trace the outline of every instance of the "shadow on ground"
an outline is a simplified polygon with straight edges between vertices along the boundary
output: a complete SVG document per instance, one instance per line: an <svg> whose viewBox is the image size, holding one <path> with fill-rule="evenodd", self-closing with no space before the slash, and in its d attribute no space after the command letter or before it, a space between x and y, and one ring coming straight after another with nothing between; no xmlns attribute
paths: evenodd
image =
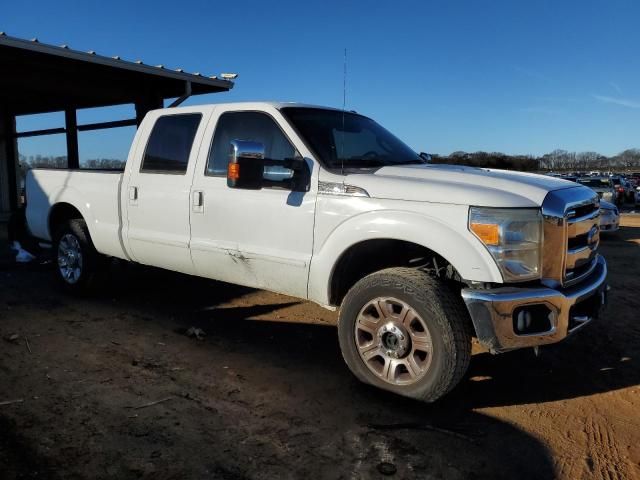
<svg viewBox="0 0 640 480"><path fill-rule="evenodd" d="M394 478L552 478L554 467L543 443L513 426L477 412L459 393L433 406L411 401L362 385L353 378L342 362L334 327L250 320L256 317L273 321L281 311L317 308L288 298L145 268L115 269L112 288L97 297L78 299L61 294L47 271L32 267L5 272L0 281L0 304L10 308L0 316L0 335L14 330L30 338L32 355L21 345L5 344L0 352L0 390L25 399L24 403L0 407L0 478L187 478L381 478L394 471ZM198 326L208 333L201 343L182 334L188 326ZM129 408L166 398L172 400L138 411ZM259 305L245 304L258 299Z"/></svg>
<svg viewBox="0 0 640 480"><path fill-rule="evenodd" d="M529 349L498 356L475 354L467 377L456 390L436 404L428 405L401 398L356 382L342 361L334 328L315 325L285 324L287 317L321 316L323 311L309 303L245 288L142 267L113 267L110 285L92 298L79 299L63 295L50 277L49 267L33 266L6 270L0 281L0 304L8 308L0 314L0 334L17 331L47 339L46 347L33 340L35 355L8 343L0 352L0 391L39 397L47 400L0 408L0 467L7 466L0 478L28 478L34 464L40 471L81 478L199 478L208 474L220 478L376 478L393 471L398 478L552 478L555 471L547 448L537 439L503 421L477 412L478 408L511 406L570 399L640 384L640 371L637 367L638 345L638 328L621 305L636 301L624 295L624 271L614 278L622 293L611 292L612 313L562 344L545 348L537 359ZM620 248L634 249L640 228L629 228L602 244L606 255L624 255ZM174 399L132 415L122 408L164 398ZM208 333L202 343L185 337L182 333L193 325ZM47 380L36 375L47 364Z"/></svg>

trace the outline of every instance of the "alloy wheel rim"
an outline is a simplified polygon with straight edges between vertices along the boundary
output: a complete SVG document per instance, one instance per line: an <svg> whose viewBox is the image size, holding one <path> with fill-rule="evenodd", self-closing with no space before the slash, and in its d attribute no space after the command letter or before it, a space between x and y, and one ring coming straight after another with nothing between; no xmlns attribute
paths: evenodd
<svg viewBox="0 0 640 480"><path fill-rule="evenodd" d="M394 385L411 385L423 377L429 369L432 360L433 344L429 330L424 320L408 303L392 297L377 297L365 304L358 314L355 324L355 342L360 357L369 370L385 382Z"/></svg>
<svg viewBox="0 0 640 480"><path fill-rule="evenodd" d="M82 272L83 260L80 244L77 238L71 234L65 234L60 240L58 247L58 255L57 260L59 271L64 281L70 284L74 284L77 283Z"/></svg>

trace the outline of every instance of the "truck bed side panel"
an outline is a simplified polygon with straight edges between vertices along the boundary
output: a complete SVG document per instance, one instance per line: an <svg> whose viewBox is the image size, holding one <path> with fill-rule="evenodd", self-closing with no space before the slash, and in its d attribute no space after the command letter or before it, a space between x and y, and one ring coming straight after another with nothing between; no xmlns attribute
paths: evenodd
<svg viewBox="0 0 640 480"><path fill-rule="evenodd" d="M27 222L32 234L39 238L51 241L53 232L49 232L49 220L52 209L57 205L65 203L74 207L81 213L87 224L93 243L98 251L106 255L129 259L121 240L121 217L120 192L123 172L40 169L35 169L28 172L26 185L27 193Z"/></svg>

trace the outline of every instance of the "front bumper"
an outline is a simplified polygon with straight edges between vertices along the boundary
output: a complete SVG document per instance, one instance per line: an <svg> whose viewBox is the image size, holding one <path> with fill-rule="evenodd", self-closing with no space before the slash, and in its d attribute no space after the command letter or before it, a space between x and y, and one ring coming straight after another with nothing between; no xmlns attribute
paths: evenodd
<svg viewBox="0 0 640 480"><path fill-rule="evenodd" d="M619 227L619 219L620 217L614 214L601 214L600 221L600 233L610 233L618 231Z"/></svg>
<svg viewBox="0 0 640 480"><path fill-rule="evenodd" d="M613 233L618 231L619 229L619 222L617 221L611 221L613 222L601 223L600 228L600 233Z"/></svg>
<svg viewBox="0 0 640 480"><path fill-rule="evenodd" d="M607 283L606 285L607 267L603 257L598 257L595 269L590 276L578 284L562 290L557 290L541 286L532 288L506 287L491 289L462 289L462 295L471 316L479 342L493 353L498 353L519 348L530 347L554 343L562 340L597 318L606 301ZM524 324L525 315L529 315L534 332L530 328L521 328Z"/></svg>

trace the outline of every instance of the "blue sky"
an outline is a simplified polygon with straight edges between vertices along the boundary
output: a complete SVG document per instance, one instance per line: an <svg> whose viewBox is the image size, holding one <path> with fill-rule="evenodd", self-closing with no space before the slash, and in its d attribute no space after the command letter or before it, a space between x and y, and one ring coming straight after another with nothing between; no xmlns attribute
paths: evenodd
<svg viewBox="0 0 640 480"><path fill-rule="evenodd" d="M105 54L209 74L236 72L240 75L231 93L196 97L190 103L256 100L287 100L341 107L342 103L343 50L348 49L347 107L373 117L417 150L445 154L458 150L501 151L514 154L541 154L557 148L580 151L593 150L609 155L631 147L640 147L640 27L640 3L632 0L588 1L400 1L390 2L339 1L248 1L220 2L116 1L5 2L0 17L0 28L8 34ZM81 155L125 155L131 131L81 137ZM24 145L25 153L64 149L63 139L40 139ZM84 113L84 118L126 116L131 109L117 109L106 114ZM57 119L20 120L20 128L28 129Z"/></svg>

